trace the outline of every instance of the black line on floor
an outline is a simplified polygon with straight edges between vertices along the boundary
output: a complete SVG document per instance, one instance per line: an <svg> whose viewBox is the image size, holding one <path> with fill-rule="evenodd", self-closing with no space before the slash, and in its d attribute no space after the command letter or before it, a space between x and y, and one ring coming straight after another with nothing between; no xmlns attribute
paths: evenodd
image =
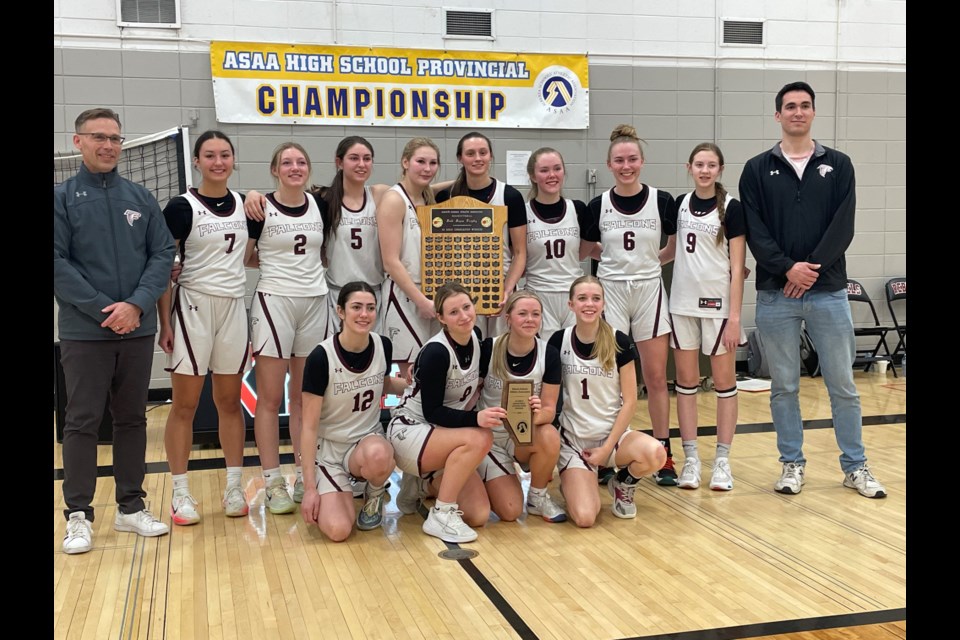
<svg viewBox="0 0 960 640"><path fill-rule="evenodd" d="M862 426L892 425L906 423L906 413L868 416L862 418ZM191 460L187 464L189 471L220 469L227 468L223 457ZM736 430L737 434L756 433L765 433L774 431L772 422L738 424ZM803 428L807 430L833 428L832 419L817 419L803 421ZM167 462L151 462L146 464L146 473L166 473L170 470ZM113 465L104 465L97 468L97 477L113 477ZM243 457L243 467L256 467L261 465L257 455ZM716 426L703 426L698 428L698 436L716 436ZM293 453L280 454L280 464L294 464ZM54 468L54 480L63 480L63 468ZM670 434L672 438L680 438L679 429L673 428ZM639 430L651 434L650 429Z"/></svg>
<svg viewBox="0 0 960 640"><path fill-rule="evenodd" d="M776 621L729 627L625 638L622 640L729 640L833 629L906 621L906 608L901 608L858 613L854 613L789 620Z"/></svg>

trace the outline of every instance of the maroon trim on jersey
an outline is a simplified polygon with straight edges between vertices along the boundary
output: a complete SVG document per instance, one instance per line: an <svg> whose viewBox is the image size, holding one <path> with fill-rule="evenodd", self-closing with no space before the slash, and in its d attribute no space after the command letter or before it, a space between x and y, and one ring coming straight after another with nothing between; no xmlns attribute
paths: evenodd
<svg viewBox="0 0 960 640"><path fill-rule="evenodd" d="M367 190L364 186L363 193L363 200L361 205L357 210L352 209L341 202L341 208L352 213L359 213L363 211L366 207L367 203Z"/></svg>
<svg viewBox="0 0 960 640"><path fill-rule="evenodd" d="M266 300L265 296L270 295L258 291L257 294L259 302L264 314L264 316L269 325L276 348L278 356L276 357L283 359L282 348L276 328L275 324L271 316L268 308L266 304ZM260 348L259 350L255 351L254 356L259 356L266 344L266 341Z"/></svg>
<svg viewBox="0 0 960 640"><path fill-rule="evenodd" d="M244 354L237 372L238 375L244 373L248 360L249 360L250 344L249 339L246 347L244 350Z"/></svg>
<svg viewBox="0 0 960 640"><path fill-rule="evenodd" d="M652 339L657 337L662 334L657 333L663 309L663 284L662 277L659 281L658 290L658 297L654 322L654 325L652 329L652 334L649 339Z"/></svg>
<svg viewBox="0 0 960 640"><path fill-rule="evenodd" d="M512 470L508 470L494 455L492 452L488 452L487 455L497 467L501 469L505 475L516 475L516 471ZM488 480L485 474L483 479L486 483Z"/></svg>
<svg viewBox="0 0 960 640"><path fill-rule="evenodd" d="M197 362L189 337L183 317L182 310L182 302L180 294L182 287L177 286L174 294L173 313L177 319L181 330L182 338L187 349L193 371L194 376L200 375Z"/></svg>
<svg viewBox="0 0 960 640"><path fill-rule="evenodd" d="M305 192L304 191L305 200L304 204L296 207L288 207L277 202L275 196L275 192L266 195L266 197L277 209L281 213L290 217L301 217L305 215L309 209L310 200L313 196Z"/></svg>
<svg viewBox="0 0 960 640"><path fill-rule="evenodd" d="M407 205L413 208L416 215L416 207L417 205L413 203L413 200L407 192L401 183L396 183L400 190L407 201ZM419 227L419 222L418 217L414 214L414 220L417 221ZM425 196L422 193L421 196L425 202L427 201Z"/></svg>
<svg viewBox="0 0 960 640"><path fill-rule="evenodd" d="M681 350L682 349L679 343L679 340L676 331L672 331L671 334L670 341L672 344L671 346L675 349ZM667 313L670 320L672 326L673 324L672 314Z"/></svg>
<svg viewBox="0 0 960 640"><path fill-rule="evenodd" d="M609 191L610 195L609 199L612 207L618 212L624 215L634 215L640 212L646 205L649 199L650 191L650 187L640 184L642 189L640 193L633 196L624 196L616 193L612 187ZM615 199L616 197L623 198L631 198L644 193L644 197L641 202L641 203L637 209L633 211L622 209L618 205Z"/></svg>
<svg viewBox="0 0 960 640"><path fill-rule="evenodd" d="M476 190L472 190L468 188L469 191L480 192L486 189L489 189L489 193L486 194L484 198L477 198L488 204L491 202L493 197L497 190L497 180L491 176L491 183L485 187Z"/></svg>
<svg viewBox="0 0 960 640"><path fill-rule="evenodd" d="M573 352L579 357L583 359L588 360L592 359L592 355L588 354L584 355L577 347L577 343L575 331L575 327L571 327L570 336L570 341Z"/></svg>
<svg viewBox="0 0 960 640"><path fill-rule="evenodd" d="M390 285L390 291L387 303L387 307L386 311L389 311L390 306L395 304L397 312L401 320L413 337L419 348L423 348L423 342L405 315L397 297L395 290L397 286L395 282L391 280ZM406 359L398 359L394 357L393 362L410 362L409 357L413 353L408 353ZM386 312L383 317L386 317Z"/></svg>
<svg viewBox="0 0 960 640"><path fill-rule="evenodd" d="M207 211L217 217L229 217L235 214L237 202L232 193L229 189L227 195L221 198L206 196L199 193L198 188L192 187L189 190L191 194L199 200L202 204L206 205ZM228 198L232 204L229 210L221 212L215 210L213 206L216 206L215 200L222 200L224 204ZM211 206L211 202L215 203Z"/></svg>
<svg viewBox="0 0 960 640"><path fill-rule="evenodd" d="M718 334L717 338L710 353L711 356L717 355L717 352L722 343L722 339L727 322L728 318L724 318L721 324Z"/></svg>
<svg viewBox="0 0 960 640"><path fill-rule="evenodd" d="M435 426L434 428L431 424L429 432L425 438L419 453L417 457L417 465L418 473L421 477L423 476L422 465L422 459L424 455L430 439L435 431Z"/></svg>
<svg viewBox="0 0 960 640"><path fill-rule="evenodd" d="M530 207L532 212L537 219L546 224L559 224L565 220L568 209L566 200L562 197L560 201L564 206L564 212L557 217L553 218L545 218L537 209L538 202L534 199L529 201ZM577 230L579 236L579 227Z"/></svg>
<svg viewBox="0 0 960 640"><path fill-rule="evenodd" d="M321 465L317 465L320 471L321 471L328 481L337 491L343 493L344 489L338 485L330 474L327 470L325 466Z"/></svg>
<svg viewBox="0 0 960 640"><path fill-rule="evenodd" d="M354 368L350 366L344 354L345 351L342 347L339 340L339 332L333 337L333 344L337 358L344 367L351 372L357 374L368 371L372 363L376 351L376 347L373 343L373 334L368 335L368 345L365 349L370 348L370 353L369 358L365 365L360 368ZM369 345L373 345L371 349Z"/></svg>
<svg viewBox="0 0 960 640"><path fill-rule="evenodd" d="M513 357L528 358L532 352L533 356L529 366L526 370L518 372L513 370L509 363L509 360L511 356L508 349L506 353L507 365L507 369L512 375L519 376L524 376L531 373L534 369L538 360L538 353L539 345L535 339L534 344L534 349L523 356L515 356Z"/></svg>
<svg viewBox="0 0 960 640"><path fill-rule="evenodd" d="M442 333L448 344L456 357L458 366L462 371L469 367L473 359L474 355L480 356L474 353L473 337L476 335L472 329L469 340L467 345L461 345L454 340L449 334L446 328L444 328ZM469 355L470 360L466 363L461 359L460 355L457 351L457 347L465 348L469 345L472 351Z"/></svg>
<svg viewBox="0 0 960 640"><path fill-rule="evenodd" d="M562 442L575 451L576 451L578 456L587 467L589 469L595 472L598 472L598 467L590 463L584 458L582 449L580 449L573 444L568 438L563 427L560 427L560 435ZM561 472L570 466L569 461L564 468L560 470Z"/></svg>

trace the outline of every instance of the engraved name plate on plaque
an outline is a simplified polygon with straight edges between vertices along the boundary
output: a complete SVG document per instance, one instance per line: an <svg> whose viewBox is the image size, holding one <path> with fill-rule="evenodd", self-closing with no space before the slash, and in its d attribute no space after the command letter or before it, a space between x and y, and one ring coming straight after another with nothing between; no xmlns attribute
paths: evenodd
<svg viewBox="0 0 960 640"><path fill-rule="evenodd" d="M480 315L492 315L500 312L499 303L503 295L503 235L508 213L505 206L488 204L467 196L457 196L439 204L417 206L417 213L422 235L421 257L422 291L426 297L432 299L437 288L449 281L458 281L468 290Z"/></svg>
<svg viewBox="0 0 960 640"><path fill-rule="evenodd" d="M532 411L528 400L533 394L534 385L532 381L505 381L502 397L502 406L507 413L507 417L503 420L505 427L517 446L528 446L533 444L534 426Z"/></svg>

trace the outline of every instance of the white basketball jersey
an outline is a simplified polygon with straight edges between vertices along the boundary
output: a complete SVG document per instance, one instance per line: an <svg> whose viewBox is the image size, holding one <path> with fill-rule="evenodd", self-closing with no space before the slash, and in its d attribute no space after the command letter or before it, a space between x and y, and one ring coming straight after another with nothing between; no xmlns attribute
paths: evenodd
<svg viewBox="0 0 960 640"><path fill-rule="evenodd" d="M380 431L380 403L383 392L384 377L387 365L381 336L371 332L374 353L368 366L361 370L351 369L342 355L342 349L333 335L319 344L326 352L328 366L328 381L322 404L318 437L340 443L354 443L369 433Z"/></svg>
<svg viewBox="0 0 960 640"><path fill-rule="evenodd" d="M514 374L508 366L508 376L506 381L513 381L522 380L534 382L534 394L539 396L542 386L542 380L545 372L546 350L546 343L538 337L535 342L535 354L533 363L529 370L521 374ZM493 371L493 364L491 360L478 404L479 409L501 406L504 380L500 379ZM493 352L495 353L497 344L500 340L509 338L506 334L494 338L493 344ZM516 358L507 354L508 360Z"/></svg>
<svg viewBox="0 0 960 640"><path fill-rule="evenodd" d="M661 222L658 209L658 192L656 188L645 186L648 191L647 200L640 210L632 214L621 212L612 202L610 189L602 194L599 228L601 234L602 256L596 275L602 279L623 281L652 279L661 277L661 269L658 255L660 247L661 233Z"/></svg>
<svg viewBox="0 0 960 640"><path fill-rule="evenodd" d="M521 380L533 382L534 395L540 395L542 387L542 382L545 371L546 351L546 343L538 338L535 342L535 355L530 369L522 374L516 374L508 367L507 381L516 381ZM501 406L504 381L493 372L493 362L491 358L487 375L484 379L483 388L477 406L479 410ZM495 353L498 341L509 338L506 334L495 338L493 344L493 352ZM504 431L505 426L494 427L494 431ZM507 353L508 360L514 358Z"/></svg>
<svg viewBox="0 0 960 640"><path fill-rule="evenodd" d="M531 290L539 292L567 292L571 283L577 278L583 275L582 267L579 259L580 241L579 223L573 201L565 199L565 212L562 218L555 222L547 222L538 216L533 202L527 202L527 236L526 287Z"/></svg>
<svg viewBox="0 0 960 640"><path fill-rule="evenodd" d="M345 206L341 206L341 218L327 249L328 265L326 275L329 284L340 288L352 281L363 281L378 290L384 278L384 273L381 256L375 215L376 207L371 189L365 187L363 205L358 211L350 210Z"/></svg>
<svg viewBox="0 0 960 640"><path fill-rule="evenodd" d="M264 224L258 243L260 266L260 279L256 289L261 292L291 297L308 297L324 295L328 292L321 255L321 247L323 239L323 223L319 206L312 195L307 194L308 209L300 216L290 215L276 206L271 199L267 198Z"/></svg>
<svg viewBox="0 0 960 640"><path fill-rule="evenodd" d="M231 190L228 197L233 198L234 208L228 213L219 213L209 210L205 203L192 192L188 192L181 195L191 206L193 213L191 230L182 246L182 270L177 283L187 289L213 296L234 298L243 297L246 290L246 278L243 260L248 238L247 222L239 195Z"/></svg>
<svg viewBox="0 0 960 640"><path fill-rule="evenodd" d="M564 330L561 350L562 384L564 402L559 420L562 428L568 430L579 438L590 440L598 440L606 437L610 434L616 414L622 404L619 370L615 364L612 371L607 371L601 368L598 360L577 352L573 332L575 327L569 327Z"/></svg>
<svg viewBox="0 0 960 640"><path fill-rule="evenodd" d="M671 313L685 316L729 318L729 300L731 277L729 249L729 243L725 237L717 244L717 234L722 232L717 207L703 215L696 215L690 210L691 194L687 194L682 200L678 211L676 253L669 303ZM728 207L733 198L728 193L725 202Z"/></svg>
<svg viewBox="0 0 960 640"><path fill-rule="evenodd" d="M397 184L390 189L399 193L406 205L403 223L403 236L400 249L400 260L415 284L419 287L422 281L421 274L421 243L422 233L417 216L416 207L402 186Z"/></svg>
<svg viewBox="0 0 960 640"><path fill-rule="evenodd" d="M448 350L450 362L445 377L443 406L458 410L466 410L479 382L480 346L476 333L472 331L470 335L473 347L473 355L469 365L462 369L449 338L443 330L424 344L424 349L431 343L441 344ZM421 379L406 390L397 411L420 422L426 422L420 398L420 386L428 384L433 385L441 383L435 376L430 379Z"/></svg>

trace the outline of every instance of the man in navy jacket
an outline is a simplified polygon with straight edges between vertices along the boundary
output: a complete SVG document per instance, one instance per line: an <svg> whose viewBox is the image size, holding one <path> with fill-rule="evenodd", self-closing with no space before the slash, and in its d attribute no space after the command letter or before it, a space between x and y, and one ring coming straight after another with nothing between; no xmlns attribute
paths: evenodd
<svg viewBox="0 0 960 640"><path fill-rule="evenodd" d="M840 462L844 475L843 485L871 498L884 498L887 493L868 468L862 437L861 406L852 371L855 349L855 336L846 290L847 277L844 252L853 240L856 202L854 169L849 157L814 140L810 130L816 114L814 89L804 81L785 85L777 94L775 118L782 127L782 139L773 148L747 161L739 183L740 199L746 215L748 244L757 262L756 286L757 290L756 322L764 343L772 380L771 409L783 471L774 488L782 494L798 494L804 482L803 430L798 396L800 372L800 325L804 322L820 357L820 367L830 397L836 438L841 451Z"/></svg>
<svg viewBox="0 0 960 640"><path fill-rule="evenodd" d="M123 142L118 115L110 109L98 108L82 112L75 121L74 146L81 151L82 164L77 174L54 188L54 293L59 307L58 326L67 399L63 437L64 497L67 528L62 547L67 554L88 552L92 544L93 501L97 476L97 438L104 408L108 397L113 424L113 466L118 507L113 528L146 536L166 535L168 527L145 509L143 483L145 472L146 425L145 409L154 352L153 339L157 329L156 302L168 284L175 248L157 201L147 189L120 176L116 168Z"/></svg>

